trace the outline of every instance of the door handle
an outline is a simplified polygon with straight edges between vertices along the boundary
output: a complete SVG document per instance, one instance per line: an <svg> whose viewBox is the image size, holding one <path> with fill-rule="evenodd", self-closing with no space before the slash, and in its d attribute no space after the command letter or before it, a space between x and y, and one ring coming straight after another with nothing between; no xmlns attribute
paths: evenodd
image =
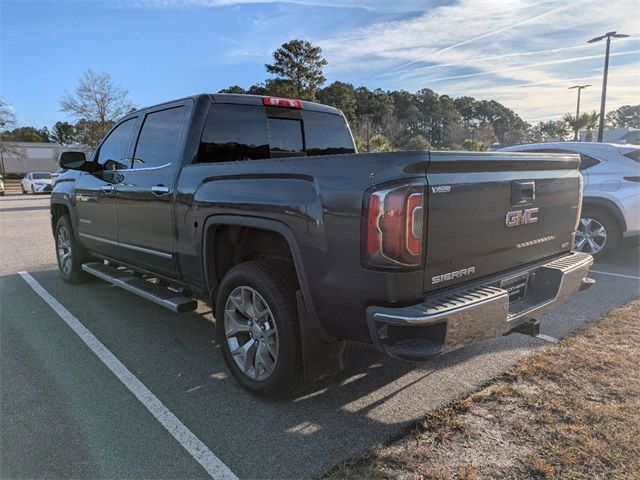
<svg viewBox="0 0 640 480"><path fill-rule="evenodd" d="M101 188L102 191L107 194L112 192L115 190L115 186L113 185L103 185Z"/></svg>
<svg viewBox="0 0 640 480"><path fill-rule="evenodd" d="M161 196L169 193L170 192L170 188L166 186L162 185L156 185L151 188L152 193L157 196Z"/></svg>

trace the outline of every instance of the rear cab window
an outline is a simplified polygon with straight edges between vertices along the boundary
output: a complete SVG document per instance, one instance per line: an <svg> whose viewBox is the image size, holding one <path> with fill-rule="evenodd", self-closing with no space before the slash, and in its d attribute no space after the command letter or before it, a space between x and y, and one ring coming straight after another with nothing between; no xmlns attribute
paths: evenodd
<svg viewBox="0 0 640 480"><path fill-rule="evenodd" d="M343 153L355 153L355 148L346 122L342 116L333 113L255 105L215 103L211 107L205 124L199 149L198 162L203 163L248 160L310 155L325 155Z"/></svg>

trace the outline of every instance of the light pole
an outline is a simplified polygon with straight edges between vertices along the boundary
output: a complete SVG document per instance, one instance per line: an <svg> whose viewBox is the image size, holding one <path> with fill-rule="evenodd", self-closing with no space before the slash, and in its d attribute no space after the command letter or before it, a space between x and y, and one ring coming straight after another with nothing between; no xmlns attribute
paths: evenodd
<svg viewBox="0 0 640 480"><path fill-rule="evenodd" d="M593 38L587 42L590 43L596 43L606 38L606 49L604 67L604 71L602 89L601 103L598 133L598 142L602 142L603 138L604 122L606 95L610 48L611 38L624 38L630 36L625 34L620 34L615 31L612 31L598 37Z"/></svg>
<svg viewBox="0 0 640 480"><path fill-rule="evenodd" d="M586 88L592 86L591 84L586 84L588 85L576 85L568 88L571 89L578 89L577 100L576 114L575 118L576 126L578 123L580 108L580 104L581 90ZM574 141L578 141L578 129L577 127L574 131Z"/></svg>

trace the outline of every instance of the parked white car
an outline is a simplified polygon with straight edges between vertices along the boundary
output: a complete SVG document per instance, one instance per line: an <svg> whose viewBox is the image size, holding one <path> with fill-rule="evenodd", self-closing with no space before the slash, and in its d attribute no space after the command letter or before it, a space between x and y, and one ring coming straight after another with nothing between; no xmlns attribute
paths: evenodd
<svg viewBox="0 0 640 480"><path fill-rule="evenodd" d="M602 256L616 249L622 237L640 236L640 146L587 142L557 142L553 143L527 144L503 148L501 151L576 153L581 155L581 164L580 169L583 176L584 193L582 215L576 236L575 249L598 256Z"/></svg>
<svg viewBox="0 0 640 480"><path fill-rule="evenodd" d="M51 173L45 172L30 172L25 175L21 182L22 194L31 193L47 193L52 191L52 178Z"/></svg>

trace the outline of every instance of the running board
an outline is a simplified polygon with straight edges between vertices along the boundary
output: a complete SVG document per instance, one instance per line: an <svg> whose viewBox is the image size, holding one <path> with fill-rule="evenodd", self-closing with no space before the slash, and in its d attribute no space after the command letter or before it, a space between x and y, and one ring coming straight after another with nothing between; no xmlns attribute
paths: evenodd
<svg viewBox="0 0 640 480"><path fill-rule="evenodd" d="M177 313L182 313L192 311L197 308L197 301L180 293L150 282L142 278L134 276L131 271L117 269L113 267L100 262L82 263L82 269L88 273L146 299Z"/></svg>

